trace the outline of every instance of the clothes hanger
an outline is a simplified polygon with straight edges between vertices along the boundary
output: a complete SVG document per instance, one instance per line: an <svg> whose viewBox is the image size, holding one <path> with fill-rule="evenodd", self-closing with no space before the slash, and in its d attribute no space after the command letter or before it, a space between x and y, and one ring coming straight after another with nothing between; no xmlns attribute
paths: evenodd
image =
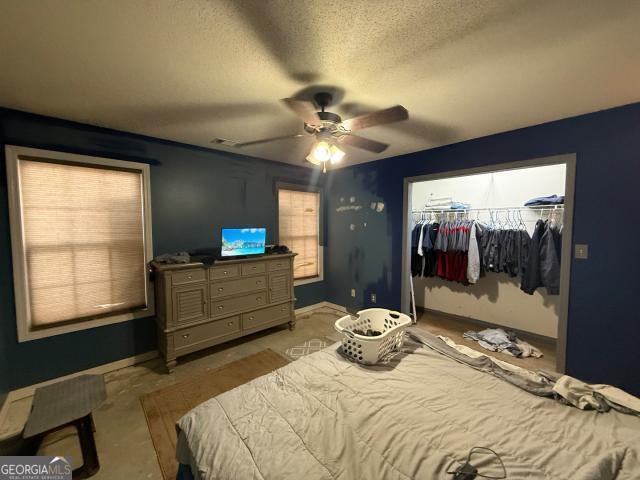
<svg viewBox="0 0 640 480"><path fill-rule="evenodd" d="M521 210L518 210L518 214L520 229L525 230L526 230L526 225L522 217L522 213Z"/></svg>

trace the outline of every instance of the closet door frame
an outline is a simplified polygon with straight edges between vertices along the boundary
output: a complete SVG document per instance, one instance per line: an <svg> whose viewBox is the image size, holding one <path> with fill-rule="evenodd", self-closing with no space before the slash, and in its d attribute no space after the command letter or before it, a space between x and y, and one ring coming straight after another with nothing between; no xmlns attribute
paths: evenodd
<svg viewBox="0 0 640 480"><path fill-rule="evenodd" d="M575 190L576 162L576 154L572 153L505 163L500 163L467 169L461 169L404 178L403 193L403 227L402 250L401 311L408 314L411 310L410 300L411 296L410 269L410 228L412 188L414 183L477 174L488 173L544 166L564 164L566 169L565 191L560 280L560 306L558 318L558 328L556 346L556 372L565 373L566 364L567 331L568 311L570 292L570 274L573 257L573 214Z"/></svg>

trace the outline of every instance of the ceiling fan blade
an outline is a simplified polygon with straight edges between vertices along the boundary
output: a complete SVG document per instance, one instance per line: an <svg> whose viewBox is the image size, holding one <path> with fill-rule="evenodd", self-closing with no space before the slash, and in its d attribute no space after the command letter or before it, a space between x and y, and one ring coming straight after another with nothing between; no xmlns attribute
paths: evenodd
<svg viewBox="0 0 640 480"><path fill-rule="evenodd" d="M343 121L342 124L345 128L351 131L361 130L362 129L395 122L408 119L408 112L402 105L399 105L389 108L362 115Z"/></svg>
<svg viewBox="0 0 640 480"><path fill-rule="evenodd" d="M303 134L297 134L293 135L290 135L274 137L246 142L241 143L237 143L234 145L236 148L240 148L250 146L276 141L283 140L287 139L300 138L304 136Z"/></svg>
<svg viewBox="0 0 640 480"><path fill-rule="evenodd" d="M381 153L387 149L389 145L387 144L376 141L366 138L350 134L340 137L341 142L361 149L377 153Z"/></svg>
<svg viewBox="0 0 640 480"><path fill-rule="evenodd" d="M282 100L289 109L290 109L297 115L304 120L305 123L312 125L316 125L320 124L320 119L317 114L316 109L313 103L306 101L299 100L292 98L286 98Z"/></svg>

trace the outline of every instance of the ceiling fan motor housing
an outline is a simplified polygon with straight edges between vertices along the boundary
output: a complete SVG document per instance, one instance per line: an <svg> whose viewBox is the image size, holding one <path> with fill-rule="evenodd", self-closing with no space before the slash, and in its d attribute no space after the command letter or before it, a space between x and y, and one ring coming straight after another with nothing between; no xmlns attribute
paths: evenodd
<svg viewBox="0 0 640 480"><path fill-rule="evenodd" d="M325 108L330 104L333 99L332 95L327 92L319 92L314 95L314 99L316 103L322 110L316 113L321 122L321 125L312 125L305 123L304 129L309 133L317 133L323 131L327 131L332 134L338 133L338 128L342 121L341 117L334 113L325 111Z"/></svg>

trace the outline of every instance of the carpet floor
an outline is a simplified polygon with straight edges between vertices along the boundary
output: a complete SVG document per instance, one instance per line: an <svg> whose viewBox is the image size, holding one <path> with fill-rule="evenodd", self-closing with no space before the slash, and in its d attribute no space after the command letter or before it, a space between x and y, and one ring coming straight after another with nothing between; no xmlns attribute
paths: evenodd
<svg viewBox="0 0 640 480"><path fill-rule="evenodd" d="M178 469L178 465L175 456L177 437L175 425L182 416L199 404L215 396L286 365L289 361L281 355L271 350L267 349L228 364L219 368L195 375L186 380L150 393L143 395L141 401L144 412L163 476L165 480L175 480Z"/></svg>

